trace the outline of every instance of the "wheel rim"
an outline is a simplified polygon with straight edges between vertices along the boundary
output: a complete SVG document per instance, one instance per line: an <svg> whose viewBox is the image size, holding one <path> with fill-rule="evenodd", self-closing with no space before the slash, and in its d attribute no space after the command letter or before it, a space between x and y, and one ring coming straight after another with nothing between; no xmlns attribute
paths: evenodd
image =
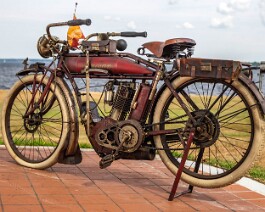
<svg viewBox="0 0 265 212"><path fill-rule="evenodd" d="M47 94L40 105L37 107L36 103L40 97L46 85L39 85L38 83L34 86L38 89L35 96L34 103L36 105L36 109L26 119L24 116L32 97L33 89L32 82L21 85L12 96L9 102L6 113L6 127L8 130L9 143L15 154L23 160L30 163L39 163L46 160L53 154L60 143L63 129L63 117L60 104L52 90L49 90Z"/></svg>
<svg viewBox="0 0 265 212"><path fill-rule="evenodd" d="M188 160L185 165L184 172L194 177L202 179L213 179L222 177L232 172L242 164L247 156L252 146L254 126L251 109L248 105L246 100L235 87L223 81L215 82L199 79L186 82L177 88L178 93L190 110L194 117L198 116L197 120L201 111L209 111L208 116L205 120L203 131L206 137L198 137L201 135L196 128L194 141L189 152ZM178 129L180 137L175 134L161 136L162 144L168 157L174 165L178 167L184 150L181 139L186 140L188 136L188 129L185 130L186 123L190 122L184 111L172 96L167 101L163 109L160 121L166 124L160 124L160 129ZM196 173L195 166L200 157L201 154L201 164L197 168L200 170Z"/></svg>

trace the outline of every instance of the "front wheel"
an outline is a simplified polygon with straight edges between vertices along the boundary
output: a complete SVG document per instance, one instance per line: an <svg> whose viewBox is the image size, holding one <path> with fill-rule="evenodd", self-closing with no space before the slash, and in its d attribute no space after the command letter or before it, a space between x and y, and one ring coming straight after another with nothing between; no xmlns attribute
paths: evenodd
<svg viewBox="0 0 265 212"><path fill-rule="evenodd" d="M182 175L182 180L192 185L207 188L222 187L230 184L242 177L245 173L253 164L260 152L264 137L264 121L258 106L257 102L250 91L239 81L234 81L230 83L226 81L218 81L211 79L197 79L186 77L178 77L171 83L183 101L187 106L193 117L200 124L195 127L195 134ZM153 120L154 130L162 130L175 129L176 133L165 135L154 136L154 140L160 156L165 165L176 175L177 170L184 152L185 141L187 141L192 122L167 87L161 95L155 108Z"/></svg>
<svg viewBox="0 0 265 212"><path fill-rule="evenodd" d="M46 77L42 80L43 75L30 75L18 80L11 89L3 106L2 113L2 129L3 139L6 147L11 156L15 159L17 163L30 168L42 169L50 167L58 161L58 157L65 145L69 134L69 116L67 103L63 94L59 86L54 83L51 84L46 94L40 104L37 103L48 85L48 78ZM34 107L34 111L29 116L25 116L27 109Z"/></svg>

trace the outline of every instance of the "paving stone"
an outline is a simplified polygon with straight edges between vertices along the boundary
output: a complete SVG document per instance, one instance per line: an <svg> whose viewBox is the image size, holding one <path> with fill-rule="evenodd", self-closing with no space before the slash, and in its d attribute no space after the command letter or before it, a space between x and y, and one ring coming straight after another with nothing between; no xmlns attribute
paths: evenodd
<svg viewBox="0 0 265 212"><path fill-rule="evenodd" d="M265 196L252 191L238 184L234 184L223 188L215 189L204 189L195 187L193 193L176 198L170 202L167 200L174 180L174 177L170 171L166 169L161 160L157 159L153 161L143 161L123 160L115 161L109 168L101 170L98 166L99 159L95 152L91 151L87 151L83 152L83 162L77 165L72 165L56 164L52 167L45 170L36 170L23 167L15 163L8 154L3 146L0 150L0 211L72 211L167 211L213 211L217 212L222 211L265 211ZM185 191L189 186L181 181L177 193Z"/></svg>

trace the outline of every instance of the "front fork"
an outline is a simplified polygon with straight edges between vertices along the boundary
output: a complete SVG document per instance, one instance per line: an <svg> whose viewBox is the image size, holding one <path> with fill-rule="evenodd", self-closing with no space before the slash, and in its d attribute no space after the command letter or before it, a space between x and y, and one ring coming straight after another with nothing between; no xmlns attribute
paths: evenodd
<svg viewBox="0 0 265 212"><path fill-rule="evenodd" d="M40 97L37 102L35 102L35 98L38 90L39 90L41 86L43 81L47 74L46 75L47 71L43 76L37 86L36 80L37 74L34 75L34 79L32 91L32 97L26 111L24 117L22 118L27 118L38 108L40 108L40 106L42 103L44 108L44 104L43 101L46 101L45 98L49 92L50 87L55 78L55 76L52 72L49 78L48 83L46 84L44 89Z"/></svg>

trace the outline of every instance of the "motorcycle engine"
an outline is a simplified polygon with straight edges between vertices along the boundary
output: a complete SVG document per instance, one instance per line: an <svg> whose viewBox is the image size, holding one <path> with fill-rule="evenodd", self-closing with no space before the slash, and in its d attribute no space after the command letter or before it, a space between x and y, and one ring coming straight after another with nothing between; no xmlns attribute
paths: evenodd
<svg viewBox="0 0 265 212"><path fill-rule="evenodd" d="M138 149L144 139L144 135L143 130L141 125L138 121L134 120L127 120L128 114L131 109L131 105L135 92L135 83L131 82L121 82L118 84L110 80L105 87L106 88L105 95L104 103L112 106L112 108L109 116L104 118L100 121L96 123L92 130L92 139L99 145L106 148L114 150L119 148L119 151L130 153ZM117 85L116 93L114 98L114 85Z"/></svg>

